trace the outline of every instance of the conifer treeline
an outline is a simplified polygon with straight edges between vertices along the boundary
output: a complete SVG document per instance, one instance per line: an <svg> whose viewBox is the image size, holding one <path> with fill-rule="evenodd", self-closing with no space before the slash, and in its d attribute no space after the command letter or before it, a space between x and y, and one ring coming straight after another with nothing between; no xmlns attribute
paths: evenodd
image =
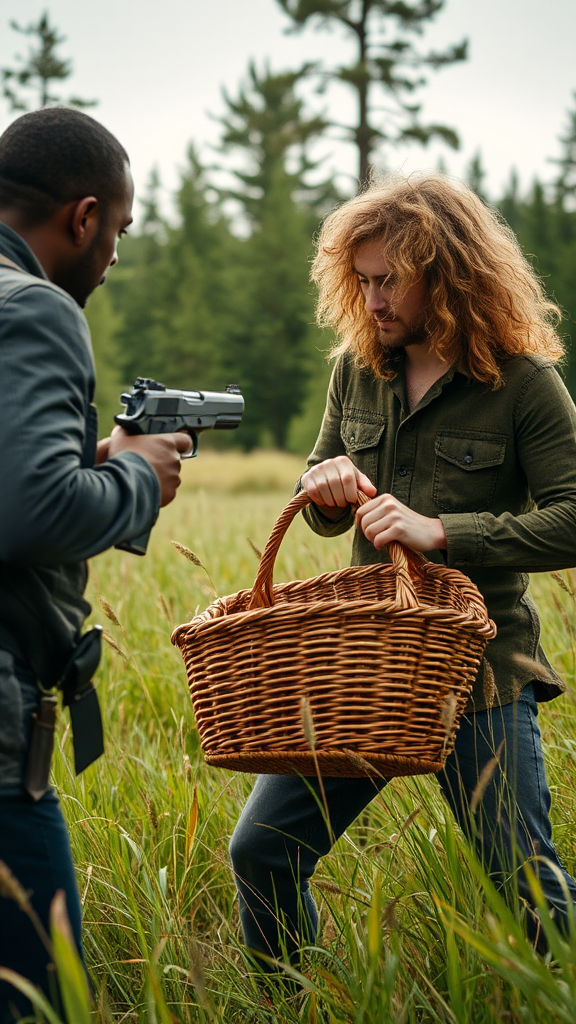
<svg viewBox="0 0 576 1024"><path fill-rule="evenodd" d="M137 375L153 376L172 387L220 389L228 382L239 382L246 398L246 415L240 431L206 438L207 443L239 445L246 449L267 444L306 453L313 442L321 418L329 369L324 353L332 341L314 327L314 295L308 277L312 238L322 216L339 198L333 182L324 179L309 157L309 146L325 130L323 119L307 115L296 89L304 72L278 75L250 68L248 83L235 101L227 97L228 112L222 123L222 141L228 163L237 159L234 187L218 190L219 171L205 168L192 147L176 198L176 218L168 223L158 211L158 178L152 174L141 230L121 242L120 263L88 306L98 370L101 431L109 429L119 393ZM535 182L526 195L521 195L514 174L504 197L482 197L498 205L542 277L547 291L565 311L561 331L567 342L566 383L576 398L576 357L570 359L571 343L576 341L576 112L563 143L563 156L551 186ZM468 172L471 183L482 196L483 171L477 157ZM238 232L238 210L242 214L245 230Z"/></svg>

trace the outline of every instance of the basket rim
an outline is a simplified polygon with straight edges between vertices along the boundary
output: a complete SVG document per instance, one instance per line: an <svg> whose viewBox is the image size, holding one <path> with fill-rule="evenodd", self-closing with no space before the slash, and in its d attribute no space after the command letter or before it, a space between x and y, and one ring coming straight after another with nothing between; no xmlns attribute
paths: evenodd
<svg viewBox="0 0 576 1024"><path fill-rule="evenodd" d="M356 767L356 772L350 772L349 777L371 777L392 778L404 774L437 774L445 765L445 758L428 758L421 755L401 755L368 751L361 754L349 749L339 750L331 748L316 751L316 761L318 768L326 774L326 767L334 767L339 764L348 768ZM214 749L203 750L206 763L210 766L238 772L261 773L262 762L267 762L269 771L278 771L277 765L281 765L284 774L284 764L291 763L294 768L293 774L308 777L315 775L314 756L313 751L299 751L287 750L269 751L265 750L249 752L239 750L231 753L221 753ZM304 761L310 762L311 774L306 776L296 767ZM384 770L388 766L396 770L386 774ZM405 773L401 769L409 769Z"/></svg>
<svg viewBox="0 0 576 1024"><path fill-rule="evenodd" d="M311 615L328 614L337 610L340 615L354 617L360 614L367 615L382 614L395 619L428 619L470 630L489 640L496 634L496 627L488 617L480 618L471 611L458 611L454 608L442 608L436 605L402 608L394 600L371 601L361 598L346 600L320 600L312 602L284 602L269 607L249 609L228 613L223 605L227 598L220 598L200 614L175 628L171 638L173 644L181 647L190 636L220 628L225 624L232 627L239 623L250 623L263 618L290 618L301 619ZM233 598L239 595L228 595Z"/></svg>

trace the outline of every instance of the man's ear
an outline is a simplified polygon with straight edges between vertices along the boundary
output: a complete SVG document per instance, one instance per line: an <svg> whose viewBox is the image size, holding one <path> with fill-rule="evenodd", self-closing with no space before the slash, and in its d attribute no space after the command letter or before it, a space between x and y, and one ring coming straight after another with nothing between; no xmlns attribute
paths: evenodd
<svg viewBox="0 0 576 1024"><path fill-rule="evenodd" d="M100 213L99 201L93 196L88 196L71 204L69 225L75 244L80 248L90 243L95 236L97 231Z"/></svg>

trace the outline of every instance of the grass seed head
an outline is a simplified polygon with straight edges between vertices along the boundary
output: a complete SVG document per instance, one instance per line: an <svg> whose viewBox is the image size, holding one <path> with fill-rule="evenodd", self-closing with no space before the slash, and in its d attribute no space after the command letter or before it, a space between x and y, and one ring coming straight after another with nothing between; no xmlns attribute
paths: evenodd
<svg viewBox="0 0 576 1024"><path fill-rule="evenodd" d="M555 571L551 571L551 576L562 590L563 590L567 593L573 598L576 596L573 590L559 573Z"/></svg>
<svg viewBox="0 0 576 1024"><path fill-rule="evenodd" d="M158 596L158 601L160 608L169 624L173 623L174 615L162 593L160 592Z"/></svg>
<svg viewBox="0 0 576 1024"><path fill-rule="evenodd" d="M442 706L440 714L442 724L445 730L446 736L450 737L452 733L455 718L457 710L457 698L453 691L450 691L447 696Z"/></svg>
<svg viewBox="0 0 576 1024"><path fill-rule="evenodd" d="M118 618L116 613L109 603L101 596L99 596L98 600L107 618L115 625L122 630L121 624Z"/></svg>
<svg viewBox="0 0 576 1024"><path fill-rule="evenodd" d="M483 692L484 698L488 707L492 707L496 693L496 688L494 672L488 660L484 657L483 662L483 672L482 676L483 686Z"/></svg>
<svg viewBox="0 0 576 1024"><path fill-rule="evenodd" d="M247 542L254 553L259 559L262 557L262 552L260 549L248 535L246 538Z"/></svg>
<svg viewBox="0 0 576 1024"><path fill-rule="evenodd" d="M120 648L115 639L107 630L102 630L102 636L103 640L118 654L125 660L128 660L126 653Z"/></svg>
<svg viewBox="0 0 576 1024"><path fill-rule="evenodd" d="M205 568L202 562L195 553L190 550L189 548L174 540L170 540L175 549L195 565L205 570Z"/></svg>
<svg viewBox="0 0 576 1024"><path fill-rule="evenodd" d="M302 696L300 700L301 717L304 734L311 751L315 751L316 747L316 735L312 712L310 706L310 702L306 696Z"/></svg>
<svg viewBox="0 0 576 1024"><path fill-rule="evenodd" d="M499 764L499 760L502 749L504 745L504 740L499 744L494 757L488 760L482 769L477 784L472 793L470 801L470 810L473 815L475 813L494 774Z"/></svg>
<svg viewBox="0 0 576 1024"><path fill-rule="evenodd" d="M365 774L371 776L378 774L371 763L359 753L348 748L344 748L343 750L352 765L364 775Z"/></svg>

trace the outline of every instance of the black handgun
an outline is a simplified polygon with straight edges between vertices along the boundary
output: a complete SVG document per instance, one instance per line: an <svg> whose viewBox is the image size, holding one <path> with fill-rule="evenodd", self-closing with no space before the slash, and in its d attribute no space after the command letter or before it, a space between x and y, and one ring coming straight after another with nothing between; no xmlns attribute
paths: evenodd
<svg viewBox="0 0 576 1024"><path fill-rule="evenodd" d="M131 392L122 393L120 400L126 408L125 412L115 416L114 420L130 434L156 434L186 431L192 439L192 450L182 458L194 458L198 451L198 434L207 429L225 430L237 428L241 421L244 409L244 400L237 384L230 384L221 392L203 391L184 391L169 389L157 381L147 378L137 377ZM150 532L141 536L115 546L139 555L145 555Z"/></svg>

